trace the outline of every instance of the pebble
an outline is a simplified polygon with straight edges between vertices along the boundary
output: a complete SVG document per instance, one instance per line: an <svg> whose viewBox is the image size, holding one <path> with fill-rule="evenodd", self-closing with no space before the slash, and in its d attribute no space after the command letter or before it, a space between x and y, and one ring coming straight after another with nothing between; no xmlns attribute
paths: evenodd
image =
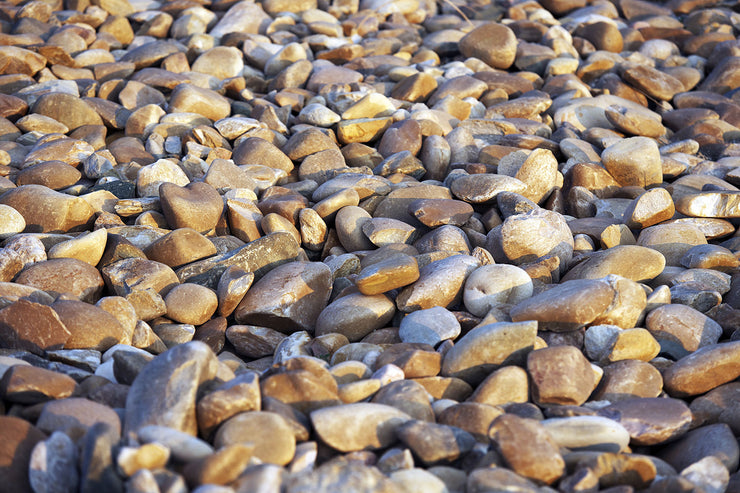
<svg viewBox="0 0 740 493"><path fill-rule="evenodd" d="M205 5L103 0L55 5L32 2L9 8L0 74L0 278L1 420L0 479L21 491L423 491L556 490L734 491L737 481L736 355L738 178L735 19L724 6L688 1L660 5L634 0L589 4L583 0L543 0L537 4L450 4L411 0L225 2Z"/></svg>

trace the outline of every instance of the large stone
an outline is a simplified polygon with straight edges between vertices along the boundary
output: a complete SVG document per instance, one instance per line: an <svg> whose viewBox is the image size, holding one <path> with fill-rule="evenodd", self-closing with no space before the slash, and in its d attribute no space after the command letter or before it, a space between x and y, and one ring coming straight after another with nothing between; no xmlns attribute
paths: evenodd
<svg viewBox="0 0 740 493"><path fill-rule="evenodd" d="M35 233L80 231L89 228L94 218L95 210L83 199L55 191L45 186L32 184L20 186L11 190L0 196L0 203L12 207L22 215L26 225L25 231Z"/></svg>
<svg viewBox="0 0 740 493"><path fill-rule="evenodd" d="M235 311L235 318L238 323L259 325L275 329L288 334L300 330L314 331L317 326L317 318L327 305L331 291L331 271L325 264L314 262L292 262L276 267L251 286Z"/></svg>
<svg viewBox="0 0 740 493"><path fill-rule="evenodd" d="M25 350L40 355L49 350L62 349L71 335L54 310L48 306L32 302L25 299L21 299L0 310L0 343L4 348Z"/></svg>
<svg viewBox="0 0 740 493"><path fill-rule="evenodd" d="M389 298L382 294L368 296L360 293L352 293L337 299L324 308L316 320L315 335L319 336L334 333L342 334L351 342L358 341L373 331L384 327L392 318L395 312L395 306Z"/></svg>
<svg viewBox="0 0 740 493"><path fill-rule="evenodd" d="M398 295L396 299L396 304L401 311L407 312L439 306L450 308L458 304L462 298L464 284L467 278L480 264L479 260L469 255L455 255L433 262L420 269L419 280L404 288Z"/></svg>
<svg viewBox="0 0 740 493"><path fill-rule="evenodd" d="M574 245L573 236L564 218L558 213L542 209L537 209L524 214L518 214L508 217L500 227L493 228L487 235L486 244L487 249L492 253L495 260L500 263L512 263L519 265L532 262L544 256L549 255L558 257L560 261L559 273L564 273L572 257Z"/></svg>
<svg viewBox="0 0 740 493"><path fill-rule="evenodd" d="M385 448L395 442L397 429L403 424L411 419L407 414L393 407L381 404L369 403L358 403L340 406L328 407L314 411L310 415L313 426L321 440L333 448L342 452L349 452L367 449L373 450Z"/></svg>
<svg viewBox="0 0 740 493"><path fill-rule="evenodd" d="M514 63L517 46L517 37L509 27L496 23L490 22L481 25L471 31L462 38L459 43L460 52L466 57L475 57L494 68L499 69L507 69Z"/></svg>
<svg viewBox="0 0 740 493"><path fill-rule="evenodd" d="M28 472L33 450L36 445L45 438L44 433L27 421L12 416L0 416L0 430L4 439L0 442L0 480L9 493L29 493L33 490L29 481Z"/></svg>
<svg viewBox="0 0 740 493"><path fill-rule="evenodd" d="M442 368L442 375L460 378L473 383L478 383L493 371L500 367L512 364L523 364L529 352L534 348L537 331L537 323L533 321L525 321L516 323L502 322L484 325L475 328L460 338L452 348L448 350L444 357Z"/></svg>
<svg viewBox="0 0 740 493"><path fill-rule="evenodd" d="M602 153L601 157L603 165L621 186L636 186L647 187L661 184L663 180L660 152L655 141L646 137L632 137L620 141L606 148Z"/></svg>
<svg viewBox="0 0 740 493"><path fill-rule="evenodd" d="M131 386L126 401L124 434L135 432L140 428L147 425L155 425L166 426L193 435L197 435L196 411L196 393L200 384L216 376L217 366L217 359L209 347L201 342L189 342L177 346L156 357L141 370Z"/></svg>

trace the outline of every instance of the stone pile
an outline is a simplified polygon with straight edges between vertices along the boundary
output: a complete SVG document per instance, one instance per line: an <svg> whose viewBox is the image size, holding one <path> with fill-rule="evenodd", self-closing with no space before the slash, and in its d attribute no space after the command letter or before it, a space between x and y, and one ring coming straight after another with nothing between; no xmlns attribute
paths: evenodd
<svg viewBox="0 0 740 493"><path fill-rule="evenodd" d="M514 0L510 1L408 0L33 0L0 4L0 490L10 492L216 493L253 492L705 492L740 491L740 78L740 17L736 3L719 0Z"/></svg>

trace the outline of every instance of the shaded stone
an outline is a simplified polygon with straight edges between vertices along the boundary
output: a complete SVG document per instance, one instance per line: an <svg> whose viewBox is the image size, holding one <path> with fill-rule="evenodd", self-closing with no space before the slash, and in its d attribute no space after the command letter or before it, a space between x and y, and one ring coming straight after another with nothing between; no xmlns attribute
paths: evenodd
<svg viewBox="0 0 740 493"><path fill-rule="evenodd" d="M631 442L636 445L654 445L671 441L685 434L691 426L692 416L688 406L682 400L666 398L639 398L637 399L625 399L601 409L600 414L615 420L624 426L630 434Z"/></svg>
<svg viewBox="0 0 740 493"><path fill-rule="evenodd" d="M489 435L493 443L511 469L522 476L551 485L565 473L565 463L559 451L559 447L542 425L536 421L505 413L493 422L489 431Z"/></svg>
<svg viewBox="0 0 740 493"><path fill-rule="evenodd" d="M312 412L310 416L314 428L321 439L334 449L345 452L367 449L377 449L384 448L396 441L397 428L410 419L407 414L387 405L370 403L357 403L320 409Z"/></svg>
<svg viewBox="0 0 740 493"><path fill-rule="evenodd" d="M195 412L195 402L196 392L199 384L214 377L216 372L216 359L209 347L200 342L190 342L175 347L157 357L144 367L131 386L126 402L125 424L124 433L134 432L143 426L150 425L166 426L193 435L197 433L197 426ZM177 394L177 398L173 399L173 392Z"/></svg>
<svg viewBox="0 0 740 493"><path fill-rule="evenodd" d="M412 450L415 454L425 464L433 464L439 462L451 462L464 455L472 449L476 442L474 436L459 428L451 426L415 420L409 420L398 427L396 431L399 440Z"/></svg>
<svg viewBox="0 0 740 493"><path fill-rule="evenodd" d="M4 438L0 452L0 477L5 485L10 487L12 492L28 492L32 491L28 475L29 465L34 447L45 438L44 433L28 422L16 417L0 416L0 427Z"/></svg>

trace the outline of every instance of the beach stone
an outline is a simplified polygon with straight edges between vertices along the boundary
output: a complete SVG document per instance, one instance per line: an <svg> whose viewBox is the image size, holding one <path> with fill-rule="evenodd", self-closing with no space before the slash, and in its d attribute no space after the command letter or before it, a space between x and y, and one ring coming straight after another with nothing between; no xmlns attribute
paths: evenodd
<svg viewBox="0 0 740 493"><path fill-rule="evenodd" d="M665 258L663 254L651 248L634 245L618 245L607 249L594 252L570 269L561 280L565 282L576 279L598 279L613 274L639 282L648 281L658 276L665 267Z"/></svg>
<svg viewBox="0 0 740 493"><path fill-rule="evenodd" d="M285 465L291 461L295 453L295 437L287 421L280 415L272 412L262 411L252 411L238 414L224 422L217 432L214 439L214 445L218 448L246 442L254 445L253 456L266 463Z"/></svg>
<svg viewBox="0 0 740 493"><path fill-rule="evenodd" d="M253 372L244 372L216 388L205 396L198 400L196 410L199 429L204 436L209 436L222 423L228 419L242 412L257 410L261 409L261 397L258 376Z"/></svg>
<svg viewBox="0 0 740 493"><path fill-rule="evenodd" d="M604 374L597 389L593 395L595 399L613 402L640 397L648 398L657 397L662 392L663 380L659 371L652 365L643 361L628 359L611 363L603 368Z"/></svg>
<svg viewBox="0 0 740 493"><path fill-rule="evenodd" d="M468 382L477 383L481 381L493 371L501 367L513 364L522 364L528 354L534 347L537 330L537 323L529 321L515 323L501 322L484 325L474 328L457 341L455 345L444 355L441 374L445 376L460 378Z"/></svg>
<svg viewBox="0 0 740 493"><path fill-rule="evenodd" d="M16 365L5 371L0 382L0 391L6 401L24 404L35 404L53 399L62 399L70 396L76 388L76 382L71 377L40 368L22 365Z"/></svg>
<svg viewBox="0 0 740 493"><path fill-rule="evenodd" d="M508 365L500 368L492 372L478 385L473 393L468 399L468 401L482 403L492 406L496 406L511 403L523 403L528 401L529 397L529 390L528 377L525 370L515 365Z"/></svg>
<svg viewBox="0 0 740 493"><path fill-rule="evenodd" d="M386 296L382 294L369 296L358 293L352 293L337 299L324 308L316 320L315 335L319 336L337 332L347 337L350 342L358 341L373 331L384 327L391 319L395 312L395 307L392 301Z"/></svg>
<svg viewBox="0 0 740 493"><path fill-rule="evenodd" d="M199 114L213 121L220 120L229 116L231 112L231 109L227 99L216 92L209 89L202 88L188 83L179 84L172 92L169 104L171 112L195 113Z"/></svg>
<svg viewBox="0 0 740 493"><path fill-rule="evenodd" d="M5 240L23 231L27 225L22 214L9 205L0 204L0 239Z"/></svg>
<svg viewBox="0 0 740 493"><path fill-rule="evenodd" d="M326 407L312 412L310 416L311 422L321 440L334 449L344 452L349 452L367 449L374 450L385 448L396 441L396 433L400 426L411 419L407 414L393 407L387 405L374 403L357 403L338 406Z"/></svg>
<svg viewBox="0 0 740 493"><path fill-rule="evenodd" d="M4 438L0 452L0 477L6 485L12 485L13 491L24 492L33 491L30 483L28 470L34 448L38 443L45 439L44 433L28 422L20 418L9 416L0 416L0 427Z"/></svg>
<svg viewBox="0 0 740 493"><path fill-rule="evenodd" d="M127 331L117 318L101 308L80 301L68 300L58 300L51 306L58 315L63 324L71 334L65 345L66 349L92 349L104 351L116 344L131 342L132 331Z"/></svg>
<svg viewBox="0 0 740 493"><path fill-rule="evenodd" d="M637 239L638 246L644 246L655 250L659 252L665 257L666 265L671 266L680 266L680 259L694 246L707 244L706 236L695 226L689 223L667 223L653 226L643 229Z"/></svg>
<svg viewBox="0 0 740 493"><path fill-rule="evenodd" d="M565 282L525 300L512 307L510 314L513 321L537 320L541 329L545 329L560 332L576 330L591 323L604 313L612 304L615 294L614 289L607 283L600 280L587 280L583 279Z"/></svg>
<svg viewBox="0 0 740 493"><path fill-rule="evenodd" d="M466 57L474 57L479 59L491 67L499 69L507 69L513 64L516 54L516 36L511 29L501 24L490 22L477 27L464 36L459 43L459 48L462 54ZM493 39L497 40L495 44L491 45L489 41Z"/></svg>
<svg viewBox="0 0 740 493"><path fill-rule="evenodd" d="M202 233L208 232L215 227L224 209L224 205L220 195L212 186L201 182L194 182L184 187L171 183L163 183L159 188L159 195L164 215L169 225L174 229L185 228L190 228Z"/></svg>
<svg viewBox="0 0 740 493"><path fill-rule="evenodd" d="M394 482L376 468L367 466L350 461L344 462L340 461L327 463L308 473L293 476L287 482L286 493L307 493L313 491L340 489L348 487L362 492L393 493L400 491Z"/></svg>
<svg viewBox="0 0 740 493"><path fill-rule="evenodd" d="M150 260L162 263L172 268L176 268L188 263L215 255L217 252L216 247L206 238L191 228L179 228L154 241L144 249L145 256Z"/></svg>
<svg viewBox="0 0 740 493"><path fill-rule="evenodd" d="M402 469L392 472L390 475L391 480L400 488L404 491L411 491L418 489L430 492L440 492L449 491L444 481L432 473L420 468L413 468L411 469Z"/></svg>
<svg viewBox="0 0 740 493"><path fill-rule="evenodd" d="M635 65L624 70L622 76L626 82L650 96L665 101L670 101L678 93L685 91L685 87L681 81L670 75L657 69L643 65Z"/></svg>
<svg viewBox="0 0 740 493"><path fill-rule="evenodd" d="M526 189L518 193L538 204L543 202L562 179L559 175L557 161L551 151L546 149L536 149L523 159L510 159L513 155L508 155L499 162L498 173L514 177L526 184Z"/></svg>
<svg viewBox="0 0 740 493"><path fill-rule="evenodd" d="M215 38L221 38L230 33L239 32L257 34L261 26L266 26L271 20L269 15L265 13L261 4L255 4L248 1L238 2L228 9L224 16L219 21L208 33Z"/></svg>
<svg viewBox="0 0 740 493"><path fill-rule="evenodd" d="M464 175L455 179L450 186L450 190L454 196L463 201L473 204L487 204L494 200L498 194L505 191L517 193L522 193L526 191L527 185L519 179L501 174L481 173L482 174Z"/></svg>
<svg viewBox="0 0 740 493"><path fill-rule="evenodd" d="M197 432L196 412L196 392L199 384L216 376L217 360L208 346L201 342L194 341L176 346L154 359L143 368L134 381L126 399L124 434L131 433L146 425L166 426L194 436ZM177 399L172 399L172 392L177 392Z"/></svg>
<svg viewBox="0 0 740 493"><path fill-rule="evenodd" d="M161 263L136 257L119 260L104 267L101 271L106 283L116 295L126 297L135 292L151 289L160 296L164 296L175 286L180 283L177 276L171 268Z"/></svg>
<svg viewBox="0 0 740 493"><path fill-rule="evenodd" d="M289 334L298 330L318 330L320 314L327 306L331 290L331 271L325 264L310 262L293 262L276 267L251 286L235 311L235 317L238 323L262 325Z"/></svg>
<svg viewBox="0 0 740 493"><path fill-rule="evenodd" d="M216 293L212 290L203 286L191 283L183 283L172 288L167 294L164 299L167 309L167 317L177 322L195 325L200 325L208 321L214 314L218 306L218 299Z"/></svg>
<svg viewBox="0 0 740 493"><path fill-rule="evenodd" d="M444 225L448 225L460 226L464 225L473 213L473 209L471 205L461 201L444 199L419 199L409 204L408 212L418 219L424 225L432 228Z"/></svg>
<svg viewBox="0 0 740 493"><path fill-rule="evenodd" d="M94 218L94 210L85 200L58 192L44 186L32 184L20 186L0 195L0 204L12 207L23 216L26 226L24 231L36 233L81 231L91 225Z"/></svg>
<svg viewBox="0 0 740 493"><path fill-rule="evenodd" d="M560 259L560 273L564 272L572 257L573 249L573 236L564 219L560 214L550 211L539 209L523 214L519 214L508 217L499 228L494 228L487 234L486 247L493 255L495 260L500 263L513 263L519 265L532 262L546 255L553 255ZM537 241L533 241L533 237L537 237Z"/></svg>
<svg viewBox="0 0 740 493"><path fill-rule="evenodd" d="M71 293L83 301L94 302L98 300L103 291L104 285L103 279L97 269L89 264L78 259L66 258L51 259L34 263L25 268L15 279L16 283L32 286L52 294Z"/></svg>
<svg viewBox="0 0 740 493"><path fill-rule="evenodd" d="M393 289L401 288L415 282L419 277L419 270L416 259L408 255L398 253L388 258L375 263L364 268L359 272L355 282L360 292L366 295L374 295L384 293Z"/></svg>
<svg viewBox="0 0 740 493"><path fill-rule="evenodd" d="M601 154L601 158L603 165L619 184L623 186L640 186L646 188L652 185L658 185L662 183L662 168L659 149L653 140L646 137L631 137L620 141L607 147Z"/></svg>
<svg viewBox="0 0 740 493"><path fill-rule="evenodd" d="M681 265L689 269L701 268L708 269L712 269L727 272L739 266L740 262L732 252L721 246L717 245L708 244L706 245L698 245L687 251L681 261Z"/></svg>
<svg viewBox="0 0 740 493"><path fill-rule="evenodd" d="M464 455L472 449L476 442L472 434L457 427L417 420L408 420L400 425L396 430L397 438L411 450L425 464L432 464L440 462L451 462Z"/></svg>
<svg viewBox="0 0 740 493"><path fill-rule="evenodd" d="M416 235L416 231L414 227L397 219L381 217L379 218L372 218L363 222L361 229L365 236L369 239L371 243L378 247L395 243L410 243Z"/></svg>
<svg viewBox="0 0 740 493"><path fill-rule="evenodd" d="M434 412L430 403L429 393L426 389L419 381L419 379L402 379L385 384L381 388L371 399L372 403L390 406L399 410L414 419L425 421L434 421Z"/></svg>
<svg viewBox="0 0 740 493"><path fill-rule="evenodd" d="M75 258L94 266L98 264L104 252L107 241L107 233L105 229L101 229L89 233L85 233L73 239L58 243L48 250L47 256L49 259L58 258Z"/></svg>
<svg viewBox="0 0 740 493"><path fill-rule="evenodd" d="M0 341L3 347L11 349L20 349L41 355L47 350L62 349L71 336L70 332L53 309L48 306L24 299L20 299L0 310Z"/></svg>
<svg viewBox="0 0 740 493"><path fill-rule="evenodd" d="M513 471L527 478L547 484L552 484L565 473L565 462L560 453L558 445L553 439L544 426L536 421L507 413L494 420L489 431L489 435L493 444Z"/></svg>
<svg viewBox="0 0 740 493"><path fill-rule="evenodd" d="M480 264L478 260L468 255L454 255L431 263L421 269L419 279L415 282L401 291L396 298L396 304L400 311L407 312L439 306L450 308L461 301L463 288L467 278Z"/></svg>
<svg viewBox="0 0 740 493"><path fill-rule="evenodd" d="M137 174L137 187L138 195L142 197L149 196L158 196L160 185L167 182L182 186L186 186L190 181L181 167L169 160L162 159L142 167Z"/></svg>
<svg viewBox="0 0 740 493"><path fill-rule="evenodd" d="M720 423L700 427L692 430L676 441L668 445L657 455L677 470L683 470L698 461L707 457L716 457L731 472L736 472L740 453L737 441L727 425Z"/></svg>
<svg viewBox="0 0 740 493"><path fill-rule="evenodd" d="M85 125L102 125L103 121L100 116L91 105L84 100L73 95L62 92L51 92L53 93L43 94L33 103L31 111L36 114L48 117L64 125L71 131L73 131Z"/></svg>
<svg viewBox="0 0 740 493"><path fill-rule="evenodd" d="M648 330L640 328L626 329L611 325L593 325L586 330L584 341L584 349L590 358L600 363L608 363L625 360L632 360L649 361L658 355L661 350L660 344Z"/></svg>
<svg viewBox="0 0 740 493"><path fill-rule="evenodd" d="M690 428L692 421L692 414L687 405L679 399L646 397L621 400L599 410L600 414L618 422L628 431L631 438L631 443L635 445L654 445L672 441L686 433Z"/></svg>
<svg viewBox="0 0 740 493"><path fill-rule="evenodd" d="M471 273L466 282L463 297L464 303L469 312L477 316L483 316L492 309L516 304L530 297L533 292L532 280L524 270L515 266L504 264L483 265Z"/></svg>
<svg viewBox="0 0 740 493"><path fill-rule="evenodd" d="M72 397L64 399L48 401L44 404L36 424L39 429L49 434L60 430L75 440L82 437L89 429L99 423L104 423L112 428L115 434L120 437L121 421L117 413L108 406L82 398Z"/></svg>
<svg viewBox="0 0 740 493"><path fill-rule="evenodd" d="M220 277L216 291L218 299L218 307L217 311L220 316L227 316L231 315L243 298L247 291L251 286L254 280L254 273L246 271L240 267L234 265L226 269Z"/></svg>
<svg viewBox="0 0 740 493"><path fill-rule="evenodd" d="M338 238L341 244L348 251L364 250L373 249L375 246L368 238L363 231L363 225L373 217L365 210L357 206L348 205L341 208L337 213L335 219L335 224Z"/></svg>
<svg viewBox="0 0 740 493"><path fill-rule="evenodd" d="M16 180L16 185L27 185L32 184L41 185L56 190L60 190L73 185L80 180L82 175L77 169L62 161L47 161L26 167L22 171L18 173Z"/></svg>
<svg viewBox="0 0 740 493"><path fill-rule="evenodd" d="M736 382L730 382L716 388L704 395L696 398L691 402L690 407L693 417L693 423L699 425L710 424L718 422L727 424L734 432L738 427L738 422L735 416L734 405L737 401L738 393L738 386Z"/></svg>
<svg viewBox="0 0 740 493"><path fill-rule="evenodd" d="M662 222L672 218L675 212L675 208L671 195L663 188L654 188L634 199L624 212L624 222L629 227L636 230L645 228Z"/></svg>
<svg viewBox="0 0 740 493"><path fill-rule="evenodd" d="M503 411L496 407L484 404L471 402L465 402L463 403L450 405L441 412L438 417L438 423L462 429L472 434L479 443L489 443L488 431L493 420L502 415Z"/></svg>
<svg viewBox="0 0 740 493"><path fill-rule="evenodd" d="M221 46L217 46L202 53L192 64L191 69L196 72L200 72L212 75L220 79L225 79L241 75L244 65L242 54L235 47Z"/></svg>
<svg viewBox="0 0 740 493"><path fill-rule="evenodd" d="M31 454L29 466L29 480L33 491L46 493L76 491L79 485L79 474L77 468L77 448L69 436L61 432L54 432L49 438L36 444Z"/></svg>
<svg viewBox="0 0 740 493"><path fill-rule="evenodd" d="M627 429L615 420L600 416L589 416L585 415L559 418L551 418L543 420L541 424L559 447L563 447L573 450L594 450L618 453L627 451L630 440L630 435Z"/></svg>
<svg viewBox="0 0 740 493"><path fill-rule="evenodd" d="M651 311L646 318L645 323L647 328L655 337L661 346L661 351L677 359L681 358L703 347L715 345L723 333L721 326L702 313L686 305L674 304L666 304Z"/></svg>
<svg viewBox="0 0 740 493"><path fill-rule="evenodd" d="M589 397L595 388L598 380L591 365L579 349L573 346L554 346L530 352L527 357L527 370L531 379L533 400L542 405L552 404L567 405L582 405ZM570 375L567 379L561 378L564 373Z"/></svg>
<svg viewBox="0 0 740 493"><path fill-rule="evenodd" d="M740 347L740 342L733 341L716 344L701 348L678 360L663 373L664 384L667 394L676 397L683 397L701 394L707 392L740 376L740 368L736 363L736 357Z"/></svg>
<svg viewBox="0 0 740 493"><path fill-rule="evenodd" d="M740 217L740 195L736 192L708 192L710 191L696 194L685 194L680 197L676 204L676 210L684 215L692 217L733 218Z"/></svg>
<svg viewBox="0 0 740 493"><path fill-rule="evenodd" d="M401 321L399 329L399 336L403 342L423 343L435 346L442 341L450 339L455 340L461 331L460 324L452 313L441 307L434 307L429 309L416 311L408 314Z"/></svg>
<svg viewBox="0 0 740 493"><path fill-rule="evenodd" d="M188 484L192 487L199 485L225 485L235 481L247 465L252 456L253 447L245 444L234 444L222 448L200 459L190 461L183 471L183 475Z"/></svg>

